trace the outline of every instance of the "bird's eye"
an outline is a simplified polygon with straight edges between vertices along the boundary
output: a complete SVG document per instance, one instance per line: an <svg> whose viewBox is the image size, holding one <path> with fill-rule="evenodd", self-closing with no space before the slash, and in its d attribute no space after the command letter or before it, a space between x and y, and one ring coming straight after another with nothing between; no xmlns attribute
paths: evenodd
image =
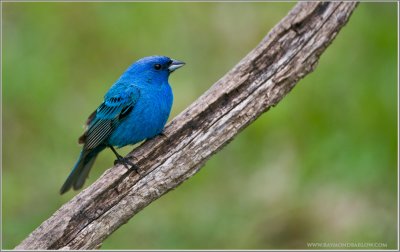
<svg viewBox="0 0 400 252"><path fill-rule="evenodd" d="M154 67L156 70L160 70L161 69L161 65L159 64L155 64Z"/></svg>

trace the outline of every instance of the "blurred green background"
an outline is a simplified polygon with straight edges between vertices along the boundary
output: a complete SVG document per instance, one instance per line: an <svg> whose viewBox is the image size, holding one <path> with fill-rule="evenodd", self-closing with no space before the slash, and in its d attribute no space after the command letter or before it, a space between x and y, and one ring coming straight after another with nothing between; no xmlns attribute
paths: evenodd
<svg viewBox="0 0 400 252"><path fill-rule="evenodd" d="M381 242L393 249L397 246L397 18L396 3L361 3L348 23L322 57L315 72L308 76L272 110L262 116L209 161L197 175L146 208L108 238L101 249L250 249L307 248L307 242ZM2 232L3 248L10 249L16 245L64 203L77 194L70 192L62 196L57 193L81 151L77 141L87 116L101 103L103 95L130 63L143 56L161 54L185 61L187 65L170 77L175 96L171 119L189 105L249 52L296 3L16 3L3 3L3 89ZM115 156L109 151L101 154L85 185L92 184L112 163ZM132 147L122 149L123 154L129 153Z"/></svg>

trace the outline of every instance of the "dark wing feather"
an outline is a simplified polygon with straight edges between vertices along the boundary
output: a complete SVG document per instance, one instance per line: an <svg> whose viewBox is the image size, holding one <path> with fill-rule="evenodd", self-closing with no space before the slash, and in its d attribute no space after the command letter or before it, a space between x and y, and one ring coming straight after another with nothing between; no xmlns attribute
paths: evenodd
<svg viewBox="0 0 400 252"><path fill-rule="evenodd" d="M96 120L95 124L92 125L87 132L84 147L84 149L92 149L98 146L99 145L110 136L115 126L116 120L117 119L98 119L100 120Z"/></svg>
<svg viewBox="0 0 400 252"><path fill-rule="evenodd" d="M115 128L129 113L133 108L140 95L139 89L135 88L131 88L131 92L127 93L118 94L110 97L106 97L105 101L99 106L97 110L92 113L89 117L87 121L87 128L84 134L79 138L79 143L84 143L84 149L91 149L95 148L104 142L112 133Z"/></svg>
<svg viewBox="0 0 400 252"><path fill-rule="evenodd" d="M89 126L94 118L95 118L97 110L95 110L95 111L91 113L91 114L88 118L85 125L86 126L86 130L85 130L84 134L79 137L78 142L80 144L84 144L86 140L86 136L88 135L86 135L88 124Z"/></svg>

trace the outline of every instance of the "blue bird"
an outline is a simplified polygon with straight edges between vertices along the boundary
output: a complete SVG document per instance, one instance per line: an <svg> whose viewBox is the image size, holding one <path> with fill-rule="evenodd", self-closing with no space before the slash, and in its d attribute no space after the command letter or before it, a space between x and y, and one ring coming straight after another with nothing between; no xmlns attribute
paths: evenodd
<svg viewBox="0 0 400 252"><path fill-rule="evenodd" d="M100 105L89 117L86 123L86 129L83 135L79 138L79 142L83 147L78 160L70 174L60 190L61 194L67 192L72 186L74 190L81 189L98 154L106 148L110 148L117 157L114 164L120 163L127 167L138 169L134 164L117 153L114 146L119 148L128 145L134 144L146 139L150 139L161 133L166 123L170 113L173 101L173 94L168 79L171 73L185 64L184 62L178 61L165 56L149 56L141 59L132 64L112 86L105 95L104 100Z"/></svg>

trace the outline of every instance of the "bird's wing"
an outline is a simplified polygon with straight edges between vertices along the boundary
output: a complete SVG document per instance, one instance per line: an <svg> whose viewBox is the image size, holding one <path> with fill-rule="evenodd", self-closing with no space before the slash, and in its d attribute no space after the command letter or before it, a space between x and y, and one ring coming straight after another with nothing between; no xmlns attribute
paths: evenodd
<svg viewBox="0 0 400 252"><path fill-rule="evenodd" d="M84 144L84 149L93 149L101 144L110 136L112 132L118 124L122 120L128 115L135 105L140 95L140 90L137 88L131 87L128 92L124 92L120 93L110 96L106 96L104 101L89 117L86 124L87 128L85 132L79 139L79 143Z"/></svg>

